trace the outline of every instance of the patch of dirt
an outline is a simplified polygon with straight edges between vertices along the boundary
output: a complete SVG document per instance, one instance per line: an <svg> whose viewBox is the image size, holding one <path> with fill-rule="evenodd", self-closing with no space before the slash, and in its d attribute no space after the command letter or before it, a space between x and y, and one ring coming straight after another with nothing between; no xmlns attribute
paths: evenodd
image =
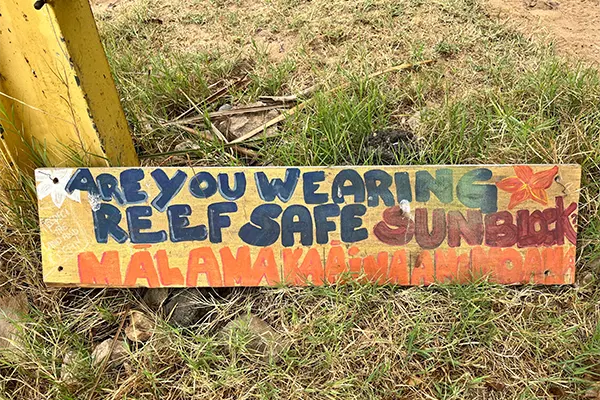
<svg viewBox="0 0 600 400"><path fill-rule="evenodd" d="M379 155L381 159L381 163L387 165L393 165L397 162L396 153L398 153L407 150L414 145L417 137L410 131L391 129L389 130L382 130L374 132L367 137L366 144L368 149L367 154L373 153L373 152Z"/></svg>
<svg viewBox="0 0 600 400"><path fill-rule="evenodd" d="M168 24L168 29L163 33L167 42L184 51L202 51L217 50L225 52L235 48L235 52L246 54L256 52L263 54L272 62L278 63L284 60L289 54L291 50L297 50L296 36L281 32L273 33L267 26L271 16L263 15L265 11L263 7L252 2L246 2L242 4L225 2L221 7L194 2L190 3L179 0L165 0L157 3L154 13L157 17L148 19L146 23ZM136 3L136 0L91 0L91 6L96 18L112 18L124 13L126 9ZM256 25L252 30L238 31L237 25L253 21L260 15L264 18L265 28Z"/></svg>
<svg viewBox="0 0 600 400"><path fill-rule="evenodd" d="M600 64L600 0L567 0L563 1L545 0L488 0L488 4L494 14L503 19L508 19L515 23L523 32L546 33L555 40L558 50L565 53L595 64Z"/></svg>

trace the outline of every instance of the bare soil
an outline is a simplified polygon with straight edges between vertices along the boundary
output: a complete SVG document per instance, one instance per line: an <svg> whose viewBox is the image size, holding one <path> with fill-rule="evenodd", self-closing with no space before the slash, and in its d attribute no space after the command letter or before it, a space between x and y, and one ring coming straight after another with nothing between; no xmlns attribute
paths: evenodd
<svg viewBox="0 0 600 400"><path fill-rule="evenodd" d="M563 1L543 0L489 0L488 4L492 14L516 24L523 33L546 34L556 44L558 51L600 66L600 0L567 0Z"/></svg>
<svg viewBox="0 0 600 400"><path fill-rule="evenodd" d="M490 15L515 25L521 32L527 35L543 36L554 43L558 52L593 65L600 65L600 0L487 0ZM218 48L226 51L233 44L237 44L237 49L256 46L265 51L271 61L277 63L299 47L298 36L285 30L273 33L270 29L256 28L253 32L244 32L254 38L254 43L240 43L240 38L226 30L216 28L228 24L223 21L226 15L234 15L238 21L230 21L234 24L261 16L273 24L272 16L265 12L264 6L254 2L241 2L227 3L225 14L221 9L221 20L216 23L210 18L197 20L193 18L195 12L199 17L210 8L204 3L167 0L161 5L159 14L165 15L164 22L176 28L174 37L164 38L171 42L179 42L182 47L188 50L204 50L208 48ZM93 10L96 15L119 13L127 9L132 0L91 0ZM327 20L332 15L321 15L318 19ZM310 43L311 50L315 51L314 43Z"/></svg>

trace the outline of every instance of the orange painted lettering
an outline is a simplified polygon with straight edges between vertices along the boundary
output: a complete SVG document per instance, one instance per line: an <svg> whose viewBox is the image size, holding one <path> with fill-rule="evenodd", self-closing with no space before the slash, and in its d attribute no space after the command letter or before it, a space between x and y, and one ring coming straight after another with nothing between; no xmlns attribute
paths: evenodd
<svg viewBox="0 0 600 400"><path fill-rule="evenodd" d="M553 248L549 247L542 250L541 255L543 268L536 271L536 283L551 284L557 284L572 283L570 282L566 282L566 278L570 280L570 278L565 276L565 273L570 269L568 263L563 254L563 246L558 246Z"/></svg>
<svg viewBox="0 0 600 400"><path fill-rule="evenodd" d="M496 268L494 274L494 282L502 284L524 284L530 282L530 277L523 268L523 256L519 251L513 248L491 248L489 251L489 256L496 261Z"/></svg>
<svg viewBox="0 0 600 400"><path fill-rule="evenodd" d="M306 277L301 276L299 269L299 261L303 253L303 249L301 248L294 249L288 248L284 248L282 253L283 261L283 271L284 281L289 284L302 285L306 285Z"/></svg>
<svg viewBox="0 0 600 400"><path fill-rule="evenodd" d="M263 278L266 280L266 284L272 286L280 281L279 269L274 257L273 249L270 247L264 247L266 248L261 248L253 265L249 277L251 285L259 285Z"/></svg>
<svg viewBox="0 0 600 400"><path fill-rule="evenodd" d="M226 247L220 249L220 254L223 267L224 286L229 286L242 285L243 279L245 277L249 280L251 280L252 273L250 253L250 248L247 246L242 246L237 249L236 257L234 256L230 248Z"/></svg>
<svg viewBox="0 0 600 400"><path fill-rule="evenodd" d="M389 268L388 278L388 282L400 285L409 285L409 269L407 256L406 251L402 249L403 250L398 250L393 253Z"/></svg>
<svg viewBox="0 0 600 400"><path fill-rule="evenodd" d="M386 283L388 264L389 260L389 256L387 252L379 252L376 260L374 256L368 256L363 259L363 271L365 275L366 280L370 282L382 284Z"/></svg>
<svg viewBox="0 0 600 400"><path fill-rule="evenodd" d="M433 257L429 251L422 251L416 258L415 262L411 271L410 281L411 285L428 285L434 282L434 268Z"/></svg>
<svg viewBox="0 0 600 400"><path fill-rule="evenodd" d="M136 286L138 279L145 279L150 288L159 287L160 285L158 276L155 268L153 259L149 251L138 251L133 254L128 265L124 281L124 286Z"/></svg>
<svg viewBox="0 0 600 400"><path fill-rule="evenodd" d="M540 276L540 273L543 274L543 264L540 252L537 248L533 247L527 249L525 253L524 264L528 271L534 272L534 283L542 283L543 276Z"/></svg>
<svg viewBox="0 0 600 400"><path fill-rule="evenodd" d="M160 280L163 286L177 285L180 286L184 284L184 280L183 276L181 272L178 268L170 268L169 263L168 256L165 250L158 250L154 256L159 274Z"/></svg>
<svg viewBox="0 0 600 400"><path fill-rule="evenodd" d="M188 261L188 269L186 279L186 286L190 287L197 286L198 275L201 274L205 275L209 286L219 287L223 286L218 262L211 248L209 247L200 247L202 248L197 248L190 251Z"/></svg>
<svg viewBox="0 0 600 400"><path fill-rule="evenodd" d="M100 262L93 252L86 252L78 254L78 269L81 284L97 285L122 286L120 271L119 251L108 251L103 253Z"/></svg>
<svg viewBox="0 0 600 400"><path fill-rule="evenodd" d="M436 281L443 283L451 282L454 283L464 283L469 282L471 278L470 259L468 253L457 255L455 248L449 248L447 249L437 249L434 253L436 276Z"/></svg>
<svg viewBox="0 0 600 400"><path fill-rule="evenodd" d="M305 283L310 276L314 285L322 285L324 281L324 270L322 262L321 255L317 248L312 248L308 250L308 251L299 268L295 271L290 274L290 276L297 280L298 279L304 279Z"/></svg>
<svg viewBox="0 0 600 400"><path fill-rule="evenodd" d="M489 278L494 272L497 267L498 263L495 259L489 256L489 252L483 248L479 246L472 248L471 253L472 263L471 267L472 273L472 280L475 280ZM493 279L496 277L492 277L492 281Z"/></svg>
<svg viewBox="0 0 600 400"><path fill-rule="evenodd" d="M329 283L334 283L340 278L340 274L348 271L345 259L345 255L344 250L341 246L333 246L329 251L326 262L325 270L325 274Z"/></svg>

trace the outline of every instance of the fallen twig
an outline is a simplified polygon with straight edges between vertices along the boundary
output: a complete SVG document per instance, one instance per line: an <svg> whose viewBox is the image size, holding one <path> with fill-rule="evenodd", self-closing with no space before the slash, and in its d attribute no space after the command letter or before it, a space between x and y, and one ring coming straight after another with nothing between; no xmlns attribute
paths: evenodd
<svg viewBox="0 0 600 400"><path fill-rule="evenodd" d="M254 129L240 137L230 142L232 144L240 143L245 141L262 132L266 129L284 120L288 116L293 114L301 110L305 106L307 102L298 104L298 105L289 109L286 113L283 113L276 117L268 121L264 124Z"/></svg>
<svg viewBox="0 0 600 400"><path fill-rule="evenodd" d="M229 110L211 112L207 114L208 118L218 118L230 116L234 115L238 115L250 113L255 113L267 111L275 109L279 109L285 106L281 104L272 104L274 105L269 105L249 107L240 108ZM197 116L184 119L177 120L177 119L163 123L162 125L165 126L181 124L188 124L206 120L204 116Z"/></svg>
<svg viewBox="0 0 600 400"><path fill-rule="evenodd" d="M212 112L208 114L209 118L216 118L229 116L234 115L238 115L250 113L255 113L267 111L275 109L279 109L285 107L280 104L272 104L270 105L257 106L247 107L242 107L234 109L221 111Z"/></svg>
<svg viewBox="0 0 600 400"><path fill-rule="evenodd" d="M179 128L189 133L191 133L201 137L202 138L207 141L210 141L214 138L206 131L198 131L192 128L182 125L175 125ZM253 151L237 145L231 145L234 143L230 142L225 144L230 146L235 151L245 156L253 158L257 158L258 154ZM188 153L192 150L186 150L179 153L182 154ZM176 154L172 152L168 154L171 155Z"/></svg>
<svg viewBox="0 0 600 400"><path fill-rule="evenodd" d="M212 94L204 100L204 104L208 105L219 99L228 93L229 88L233 87L244 86L250 82L247 78L247 74L234 82L232 84L226 85ZM197 107L191 107L183 113L176 117L173 121L177 121L184 117ZM213 84L207 88L211 89L223 81L221 80Z"/></svg>
<svg viewBox="0 0 600 400"><path fill-rule="evenodd" d="M214 135L219 139L225 143L228 143L228 141L225 137L211 121L210 124L210 128ZM183 90L180 89L181 92L188 100L200 115L203 115L202 111L196 105Z"/></svg>
<svg viewBox="0 0 600 400"><path fill-rule="evenodd" d="M208 86L208 89L214 89L212 88L216 87L224 81L222 78L221 80L219 80Z"/></svg>
<svg viewBox="0 0 600 400"><path fill-rule="evenodd" d="M97 377L90 393L88 400L93 399L95 392L100 380L113 352L118 339L120 335L128 314L128 309L125 310L127 311L123 313L123 317L111 344L110 349L108 354L103 361L98 371Z"/></svg>
<svg viewBox="0 0 600 400"><path fill-rule="evenodd" d="M306 97L312 94L320 88L322 84L315 84L303 90L298 93L293 95L281 96L260 96L259 99L265 101L285 103L296 102L300 98Z"/></svg>
<svg viewBox="0 0 600 400"><path fill-rule="evenodd" d="M283 120L288 116L302 109L312 98L291 108L284 114L282 114L268 121L261 126L256 128L242 136L230 142L232 144L240 143L249 139L262 132L269 127L274 125ZM407 63L392 67L369 75L366 79L371 79L375 77L380 76L387 73L414 68L416 66L432 64L436 60L427 60L411 64ZM329 90L327 91L330 92L347 87L350 83L345 83ZM310 89L317 85L313 85Z"/></svg>

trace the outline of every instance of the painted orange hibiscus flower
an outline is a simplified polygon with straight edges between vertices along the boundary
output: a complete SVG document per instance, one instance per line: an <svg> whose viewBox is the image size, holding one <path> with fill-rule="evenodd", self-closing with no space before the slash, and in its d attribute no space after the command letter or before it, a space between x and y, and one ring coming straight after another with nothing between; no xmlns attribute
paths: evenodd
<svg viewBox="0 0 600 400"><path fill-rule="evenodd" d="M516 175L504 179L496 184L499 189L512 193L508 207L510 209L529 199L533 200L543 205L548 205L548 199L546 191L552 184L554 178L558 171L558 165L550 169L534 173L531 167L527 166L515 166L514 168Z"/></svg>

